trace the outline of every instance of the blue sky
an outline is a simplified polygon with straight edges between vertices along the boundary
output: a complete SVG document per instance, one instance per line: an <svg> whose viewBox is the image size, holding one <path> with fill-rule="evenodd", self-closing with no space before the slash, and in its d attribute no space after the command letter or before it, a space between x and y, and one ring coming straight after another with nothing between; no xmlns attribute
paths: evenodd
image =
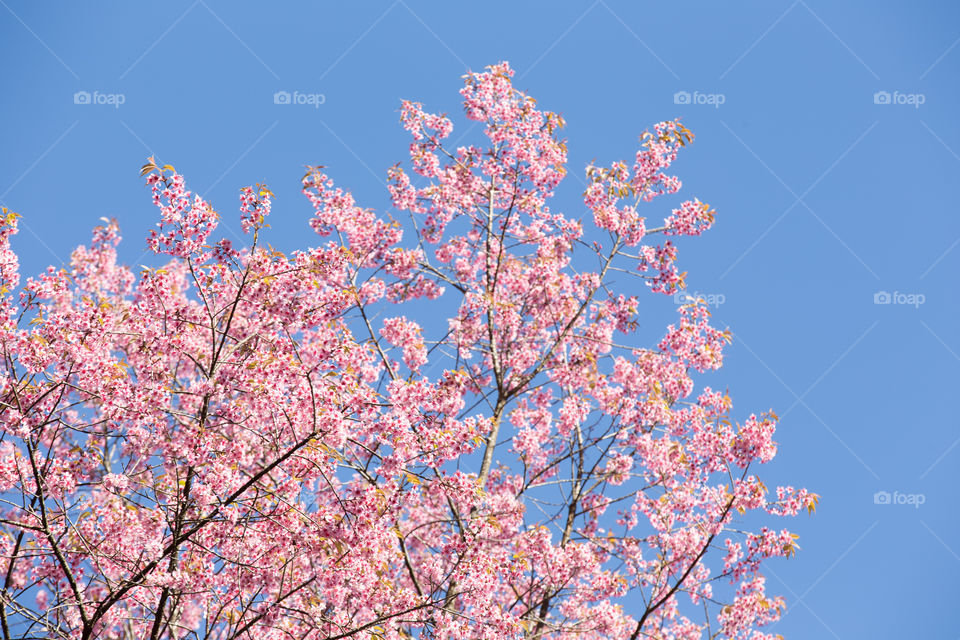
<svg viewBox="0 0 960 640"><path fill-rule="evenodd" d="M414 99L463 123L457 94L464 71L508 59L517 71L514 83L566 118L572 174L589 162L632 158L638 134L655 122L680 116L698 138L676 164L686 196L708 201L719 213L715 229L680 246L690 290L715 297L715 319L735 332L725 368L700 382L731 389L738 413L774 408L781 417L779 457L762 472L769 484L803 484L823 496L817 515L788 523L801 535L799 556L770 565L769 586L786 597L791 610L773 630L790 638L955 638L960 544L958 501L960 419L951 407L960 373L957 285L960 233L955 187L960 168L960 5L954 2L775 0L747 2L450 2L276 3L175 0L147 5L102 1L54 4L0 0L2 72L0 202L25 217L15 243L26 275L67 258L102 216L118 217L126 238L120 256L131 265L145 261L143 237L156 218L138 171L149 154L173 165L224 214L229 233L238 234L237 189L266 181L276 194L271 242L284 250L318 242L305 225L311 209L298 190L304 164L321 164L365 206L386 209L385 169L405 157L408 138L398 125L400 98ZM556 207L576 213L582 187L573 176L559 189ZM304 104L274 104L277 91L297 92ZM646 214L654 220L667 214L669 203L652 202ZM649 297L651 331L666 316Z"/></svg>

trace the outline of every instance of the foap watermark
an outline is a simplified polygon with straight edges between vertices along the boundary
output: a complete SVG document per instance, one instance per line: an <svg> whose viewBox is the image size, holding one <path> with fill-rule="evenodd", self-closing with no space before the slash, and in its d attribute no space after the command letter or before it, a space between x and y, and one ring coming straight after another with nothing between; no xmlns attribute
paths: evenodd
<svg viewBox="0 0 960 640"><path fill-rule="evenodd" d="M89 92L84 90L76 92L73 96L73 102L77 105L105 105L112 106L117 109L126 102L125 95L121 93L102 93L98 91Z"/></svg>
<svg viewBox="0 0 960 640"><path fill-rule="evenodd" d="M925 494L912 494L902 493L898 491L890 492L881 490L873 494L873 500L875 505L910 505L918 509L926 500Z"/></svg>
<svg viewBox="0 0 960 640"><path fill-rule="evenodd" d="M920 293L904 293L896 291L891 293L887 291L878 291L873 295L874 304L879 305L902 305L913 306L916 308L925 303L926 299L924 294Z"/></svg>
<svg viewBox="0 0 960 640"><path fill-rule="evenodd" d="M316 110L321 105L325 103L325 95L321 93L305 93L298 91L289 92L281 89L273 94L273 103L279 105L306 105L313 106Z"/></svg>
<svg viewBox="0 0 960 640"><path fill-rule="evenodd" d="M881 105L908 105L918 109L926 100L925 94L919 93L902 93L898 91L889 92L889 91L882 90L874 93L873 98L874 104Z"/></svg>
<svg viewBox="0 0 960 640"><path fill-rule="evenodd" d="M704 304L716 308L725 303L726 299L724 294L720 293L710 293L694 292L690 293L683 291L674 294L674 302L681 305L695 302L699 300Z"/></svg>
<svg viewBox="0 0 960 640"><path fill-rule="evenodd" d="M673 100L675 104L682 105L708 105L718 109L726 100L725 95L721 93L704 93L697 91L692 92L684 91L679 91L674 94Z"/></svg>

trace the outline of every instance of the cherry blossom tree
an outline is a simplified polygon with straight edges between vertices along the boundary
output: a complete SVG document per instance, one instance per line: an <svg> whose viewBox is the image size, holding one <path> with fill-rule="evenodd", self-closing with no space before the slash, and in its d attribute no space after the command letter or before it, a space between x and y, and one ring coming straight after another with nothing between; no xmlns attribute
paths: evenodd
<svg viewBox="0 0 960 640"><path fill-rule="evenodd" d="M388 172L396 220L361 207L317 166L302 179L321 246L285 254L264 243L274 195L262 184L240 190L240 219L249 247L213 239L219 216L171 166L150 162L142 169L161 220L146 242L166 264L136 272L117 263L118 225L109 220L72 254L69 270L52 268L21 285L11 241L18 217L5 210L0 231L0 581L2 638L299 639L379 638L504 639L772 638L758 630L780 616L785 601L766 593L761 564L769 558L794 554L797 536L763 525L816 506L817 495L787 486L771 492L753 472L776 454L773 412L733 419L729 395L705 386L695 391L693 376L719 368L730 334L713 327L703 301L689 300L655 345L640 345L636 326L643 307L684 289L674 242L652 237L695 236L712 226L714 211L698 200L687 200L654 225L640 207L682 186L667 169L694 136L677 121L660 122L644 135L634 161L587 167L583 209L564 215L547 204L566 173L563 120L514 87L506 63L467 75L461 91L466 117L482 128L483 146L449 146L452 120L403 102L401 124L412 136L409 171L398 164Z"/></svg>

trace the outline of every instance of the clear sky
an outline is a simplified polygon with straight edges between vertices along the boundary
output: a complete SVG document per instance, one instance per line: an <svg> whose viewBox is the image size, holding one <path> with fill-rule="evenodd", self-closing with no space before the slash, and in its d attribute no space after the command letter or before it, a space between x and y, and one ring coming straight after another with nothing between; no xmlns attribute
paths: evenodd
<svg viewBox="0 0 960 640"><path fill-rule="evenodd" d="M238 236L237 189L264 181L276 192L271 242L284 250L319 242L306 223L312 209L298 191L304 164L321 164L365 206L386 209L385 169L406 156L407 137L398 124L400 98L414 99L463 123L457 92L464 71L508 59L517 71L515 84L566 118L572 172L553 207L576 213L584 164L631 158L643 128L680 115L698 138L674 166L684 182L683 196L708 201L719 213L713 231L681 244L680 265L690 272L688 288L718 302L714 317L736 335L724 368L698 382L730 389L739 414L774 408L781 417L779 457L762 471L768 485L801 484L823 495L817 514L786 523L801 535L799 556L770 564L769 587L787 598L789 613L772 630L789 638L957 638L960 559L960 420L954 407L960 375L960 326L957 322L960 225L956 188L960 167L960 2L861 1L543 2L231 2L216 0L57 3L0 0L0 123L0 202L25 217L15 243L27 276L66 259L102 216L118 217L126 238L120 256L131 265L145 261L143 236L156 220L149 193L136 173L149 154L174 165L213 203ZM646 214L655 221L667 214L668 205L654 200ZM297 104L276 104L274 95L284 90Z"/></svg>

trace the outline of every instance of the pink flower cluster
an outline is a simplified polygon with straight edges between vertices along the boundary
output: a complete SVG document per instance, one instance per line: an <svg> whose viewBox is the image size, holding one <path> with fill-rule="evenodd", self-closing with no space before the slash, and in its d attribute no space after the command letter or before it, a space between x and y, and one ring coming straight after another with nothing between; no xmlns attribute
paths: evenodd
<svg viewBox="0 0 960 640"><path fill-rule="evenodd" d="M665 233L669 235L686 235L695 236L710 228L714 220L715 213L707 204L695 199L691 201L684 201L679 208L673 210L671 216L665 219L664 224L667 228Z"/></svg>
<svg viewBox="0 0 960 640"><path fill-rule="evenodd" d="M147 184L151 186L154 204L161 210L161 220L157 225L160 231L152 231L147 239L148 245L152 251L180 258L194 257L201 255L207 239L217 226L218 216L211 206L198 195L194 195L185 188L185 179L181 174L175 173L171 167L169 176L165 175L164 169L157 169L147 176Z"/></svg>
<svg viewBox="0 0 960 640"><path fill-rule="evenodd" d="M254 187L249 186L242 188L240 193L241 226L244 233L249 233L251 229L260 229L265 223L265 219L270 214L273 194L265 185L258 185Z"/></svg>
<svg viewBox="0 0 960 640"><path fill-rule="evenodd" d="M701 372L710 369L718 369L722 364L724 345L731 340L729 333L710 326L709 322L710 314L706 307L698 304L681 306L679 325L669 325L667 333L659 344L660 349L673 354L684 364Z"/></svg>
<svg viewBox="0 0 960 640"><path fill-rule="evenodd" d="M427 362L427 351L424 345L420 327L417 323L410 321L402 316L384 320L384 325L379 334L390 344L402 347L404 363L412 370L417 370Z"/></svg>
<svg viewBox="0 0 960 640"><path fill-rule="evenodd" d="M0 221L0 321L4 330L10 330L15 309L9 295L19 283L19 261L17 256L10 247L10 237L18 232L17 215L3 206Z"/></svg>
<svg viewBox="0 0 960 640"><path fill-rule="evenodd" d="M396 223L388 223L378 218L371 210L358 207L351 193L333 187L333 180L317 168L310 169L302 180L302 192L308 197L315 209L315 215L310 222L311 227L323 237L334 231L343 234L346 246L360 264L368 266L382 261L390 247L400 241L403 232Z"/></svg>

